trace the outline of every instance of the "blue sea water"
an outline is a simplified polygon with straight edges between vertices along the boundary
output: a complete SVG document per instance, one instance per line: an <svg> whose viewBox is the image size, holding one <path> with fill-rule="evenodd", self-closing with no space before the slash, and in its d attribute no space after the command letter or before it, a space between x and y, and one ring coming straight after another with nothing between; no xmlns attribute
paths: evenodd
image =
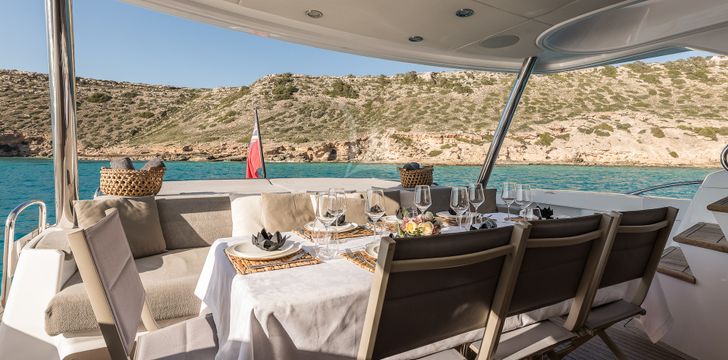
<svg viewBox="0 0 728 360"><path fill-rule="evenodd" d="M618 167L598 167L542 165L502 165L495 168L490 183L497 186L505 180L531 184L533 188L601 191L623 193L662 183L701 179L717 169ZM0 160L0 217L3 235L5 221L10 211L22 202L32 199L44 200L48 206L49 223L54 223L54 193L52 161L47 159L5 158ZM271 163L266 165L269 178L294 177L325 177L378 178L398 180L397 165L344 163ZM244 162L167 162L166 180L219 179L238 179L244 176ZM463 185L476 180L480 170L480 166L435 166L434 181L441 185ZM109 163L105 161L79 161L79 190L81 199L90 199L99 185L99 169ZM16 228L16 237L31 231L37 224L37 212L30 208L18 221ZM698 186L688 186L655 191L651 195L685 198L691 198ZM142 163L135 164L138 168Z"/></svg>
<svg viewBox="0 0 728 360"><path fill-rule="evenodd" d="M715 169L621 167L598 167L541 165L502 165L496 167L490 184L498 185L504 181L513 181L531 184L533 188L584 190L623 193L657 184L678 181L702 179ZM37 199L45 201L49 208L49 223L53 223L53 172L51 159L4 158L0 160L0 216L4 227L4 220L12 209L23 201ZM340 177L363 178L369 177L398 180L397 165L344 163L269 163L266 168L270 178L293 177ZM167 162L166 180L221 179L238 179L244 175L244 162ZM442 185L464 185L476 179L480 170L480 166L435 166L434 181ZM99 169L109 163L105 161L79 161L79 190L81 199L90 199L99 185ZM655 191L652 195L686 198L691 198L698 186L688 186ZM18 222L17 233L22 234L32 230L36 223L35 212L30 210ZM135 163L138 168L143 163Z"/></svg>

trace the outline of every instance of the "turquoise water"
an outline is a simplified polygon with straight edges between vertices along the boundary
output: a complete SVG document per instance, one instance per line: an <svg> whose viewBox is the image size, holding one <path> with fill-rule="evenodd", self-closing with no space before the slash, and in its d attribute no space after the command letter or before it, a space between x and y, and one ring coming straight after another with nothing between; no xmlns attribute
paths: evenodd
<svg viewBox="0 0 728 360"><path fill-rule="evenodd" d="M702 179L716 169L564 166L540 165L505 165L496 167L490 183L497 186L504 181L513 181L531 184L535 188L584 190L623 193L662 183ZM3 235L5 220L14 207L27 200L38 199L45 201L48 206L49 223L54 223L54 193L52 161L47 159L0 158L0 217ZM397 165L333 163L267 163L268 176L272 178L291 177L328 177L377 178L398 180ZM166 180L219 179L240 179L244 173L244 164L239 162L167 162ZM433 180L440 185L463 185L476 180L480 170L480 166L436 166ZM79 190L81 199L90 199L99 185L99 168L108 165L107 161L80 161L79 166ZM30 209L19 218L16 228L16 238L33 230L37 223L37 211ZM691 198L698 186L688 186L655 191L652 195L686 198ZM143 163L136 163L137 169Z"/></svg>
<svg viewBox="0 0 728 360"><path fill-rule="evenodd" d="M563 166L543 165L505 165L496 167L490 183L497 185L507 180L531 184L534 188L602 191L622 193L658 184L679 181L702 179L716 169ZM49 211L49 224L54 222L53 195L53 172L51 159L4 158L0 160L0 218L4 230L4 222L12 208L27 200L38 199L45 201ZM274 163L266 165L269 177L371 177L398 180L397 165L336 163ZM244 172L244 163L236 162L168 162L165 180L204 179L238 179ZM434 176L435 182L442 185L466 184L476 179L480 170L480 166L436 166ZM79 188L81 199L91 198L99 183L99 168L108 165L107 161L80 161L79 166ZM698 186L687 186L652 192L652 195L691 198ZM31 231L37 222L35 210L29 209L18 222L16 233L20 235Z"/></svg>

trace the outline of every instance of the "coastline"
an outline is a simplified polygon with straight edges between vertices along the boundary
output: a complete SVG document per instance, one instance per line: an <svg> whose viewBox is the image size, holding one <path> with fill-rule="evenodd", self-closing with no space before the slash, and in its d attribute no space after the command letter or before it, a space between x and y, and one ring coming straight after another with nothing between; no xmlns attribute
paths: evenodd
<svg viewBox="0 0 728 360"><path fill-rule="evenodd" d="M703 163L677 166L670 164L646 163L619 162L609 163L571 162L564 162L544 160L543 162L503 160L499 159L496 166L522 166L526 165L543 166L567 166L590 167L615 167L652 168L663 168L667 169L680 168L716 170L720 170L721 168L719 161L716 156L715 164ZM348 163L366 165L401 165L405 162L389 161L345 161L341 160L323 161L278 161L265 159L267 164L344 164ZM234 159L226 158L219 158L207 159L203 158L179 159L166 159L162 157L164 161L173 161L198 163L213 162L245 162L245 157L238 157ZM460 166L464 167L477 166L482 166L482 163L468 162L463 163L445 162L438 162L420 161L424 164L436 166ZM129 155L117 154L105 156L78 156L79 161L107 161L113 157L123 157ZM28 159L49 160L53 157L41 156L5 156L0 159ZM152 155L145 155L141 156L129 156L135 161L147 161L157 156Z"/></svg>

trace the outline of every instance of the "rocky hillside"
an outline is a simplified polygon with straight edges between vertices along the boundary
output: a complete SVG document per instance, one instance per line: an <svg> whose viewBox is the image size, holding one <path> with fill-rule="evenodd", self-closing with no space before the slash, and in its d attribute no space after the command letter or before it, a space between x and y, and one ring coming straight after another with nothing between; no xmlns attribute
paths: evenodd
<svg viewBox="0 0 728 360"><path fill-rule="evenodd" d="M121 154L139 158L161 155L167 159L192 160L242 159L252 126L253 109L257 107L268 161L331 161L398 162L417 160L429 163L481 164L514 75L467 71L434 73L407 73L394 76L318 77L288 74L269 75L243 87L206 89L181 88L79 78L77 106L80 155L86 158L105 158ZM634 63L617 67L609 66L554 75L535 75L531 80L500 156L502 162L628 165L716 166L720 149L728 142L728 57L693 58L659 64ZM50 152L49 134L48 85L47 75L0 69L0 156L48 156Z"/></svg>

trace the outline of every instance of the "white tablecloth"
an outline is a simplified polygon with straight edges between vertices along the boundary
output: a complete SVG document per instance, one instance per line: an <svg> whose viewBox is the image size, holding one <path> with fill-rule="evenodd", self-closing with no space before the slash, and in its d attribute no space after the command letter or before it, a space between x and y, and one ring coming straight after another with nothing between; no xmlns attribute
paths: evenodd
<svg viewBox="0 0 728 360"><path fill-rule="evenodd" d="M236 242L249 241L249 237L219 239L211 247L196 288L195 293L213 315L217 327L220 346L217 359L346 359L355 358L361 334L372 277L371 273L342 258L328 260L322 264L243 275L238 275L224 253L225 248ZM644 305L650 315L643 318L643 325L654 342L669 328L670 317L658 282L651 290ZM571 302L567 301L556 305L508 318L504 330L508 331L531 323L567 313ZM398 355L392 358L416 358L470 341L479 340L483 333L478 330ZM595 303L604 303L618 299L635 284L626 283L600 290ZM377 240L374 236L349 240L341 245L341 249L355 249ZM501 226L503 214L493 214Z"/></svg>

